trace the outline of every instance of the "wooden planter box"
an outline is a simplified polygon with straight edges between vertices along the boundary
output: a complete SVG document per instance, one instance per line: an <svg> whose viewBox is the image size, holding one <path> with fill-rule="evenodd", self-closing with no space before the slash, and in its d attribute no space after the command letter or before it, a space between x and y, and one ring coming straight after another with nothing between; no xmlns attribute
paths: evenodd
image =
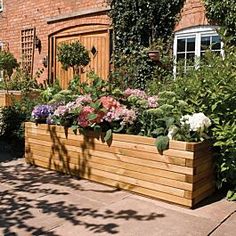
<svg viewBox="0 0 236 236"><path fill-rule="evenodd" d="M21 100L23 95L22 95L21 91L9 90L8 92L5 90L0 90L0 107L7 107L12 105L15 101L19 101ZM32 91L31 93L30 91L29 97L33 99L39 96L39 92L37 91Z"/></svg>
<svg viewBox="0 0 236 236"><path fill-rule="evenodd" d="M11 106L14 101L19 101L22 97L22 95L20 91L14 91L12 90L7 92L6 90L0 90L0 107Z"/></svg>
<svg viewBox="0 0 236 236"><path fill-rule="evenodd" d="M42 124L37 125L28 121L25 125L26 144L25 155L27 163L73 175L79 176L87 179L144 195L189 207L193 207L197 203L214 192L214 176L212 156L207 143L190 143L175 141L171 141L169 149L163 152L163 155L159 154L154 144L154 139L146 137L130 135L114 134L111 146L94 137L92 132L85 136L79 134L75 135L69 128L67 136L63 127Z"/></svg>

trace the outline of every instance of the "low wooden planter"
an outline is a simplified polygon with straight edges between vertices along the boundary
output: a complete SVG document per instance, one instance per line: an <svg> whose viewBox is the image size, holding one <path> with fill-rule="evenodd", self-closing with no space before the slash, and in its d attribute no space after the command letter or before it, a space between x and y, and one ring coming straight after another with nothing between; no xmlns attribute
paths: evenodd
<svg viewBox="0 0 236 236"><path fill-rule="evenodd" d="M7 92L6 90L0 90L0 107L11 106L14 101L19 101L22 97L22 95L20 91L14 91L12 90Z"/></svg>
<svg viewBox="0 0 236 236"><path fill-rule="evenodd" d="M6 107L10 106L16 101L20 101L22 99L23 95L21 92L22 91L10 90L8 92L5 90L0 90L0 107ZM39 92L37 91L33 91L29 93L29 97L33 99L38 97L39 96Z"/></svg>
<svg viewBox="0 0 236 236"><path fill-rule="evenodd" d="M209 147L206 143L190 143L175 141L171 141L169 149L159 154L154 144L154 139L146 137L130 135L114 134L111 146L97 139L92 132L85 136L80 134L76 135L69 129L66 136L64 127L41 124L37 125L28 121L25 125L26 144L25 155L27 163L73 175L79 176L87 179L144 195L189 207L193 207L197 203L214 192L214 176L212 156Z"/></svg>

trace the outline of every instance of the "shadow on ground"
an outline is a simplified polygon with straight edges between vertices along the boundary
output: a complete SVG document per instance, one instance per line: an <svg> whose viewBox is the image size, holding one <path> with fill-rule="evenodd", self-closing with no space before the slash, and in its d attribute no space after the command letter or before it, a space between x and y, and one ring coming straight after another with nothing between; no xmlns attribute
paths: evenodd
<svg viewBox="0 0 236 236"><path fill-rule="evenodd" d="M57 236L51 229L57 225L53 225L46 227L42 226L41 221L35 224L31 223L37 221L39 214L45 220L56 219L59 225L63 222L69 222L73 225L81 226L93 233L100 233L115 234L119 233L119 219L126 221L132 220L139 221L151 221L161 217L165 217L165 214L152 213L145 215L138 212L132 209L127 209L116 212L110 210L108 205L106 211L100 211L94 207L81 207L81 204L66 201L66 196L74 192L81 193L85 191L96 192L103 192L103 194L110 194L111 198L116 190L112 189L109 191L106 187L104 191L98 189L86 188L80 185L81 182L68 176L58 174L51 171L47 171L25 165L22 161L12 161L12 162L0 164L0 231L4 236L11 235L18 235L17 232L21 231L29 233L31 235L40 235ZM88 219L109 219L110 223L100 224L90 223ZM56 201L50 201L44 196L49 196ZM61 195L63 197L58 200Z"/></svg>
<svg viewBox="0 0 236 236"><path fill-rule="evenodd" d="M23 157L24 153L23 154L24 148L24 144L22 144L22 142L19 144L18 144L14 142L8 142L3 140L1 136L0 141L0 163L18 159L19 158Z"/></svg>

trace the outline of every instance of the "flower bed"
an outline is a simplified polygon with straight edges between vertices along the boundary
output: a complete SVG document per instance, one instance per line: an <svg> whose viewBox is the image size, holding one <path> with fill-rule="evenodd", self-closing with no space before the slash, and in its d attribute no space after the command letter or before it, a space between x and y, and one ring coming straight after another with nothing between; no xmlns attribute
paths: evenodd
<svg viewBox="0 0 236 236"><path fill-rule="evenodd" d="M114 134L112 140L105 142L102 136L98 136L93 132L88 132L84 135L80 134L75 135L71 129L65 129L61 126L42 124L36 124L29 122L25 124L26 147L25 152L26 162L30 164L85 178L94 181L112 186L150 197L189 207L192 207L209 195L214 191L214 177L212 156L209 147L206 143L191 143L170 140L169 149L160 154L154 145L155 139L136 135Z"/></svg>

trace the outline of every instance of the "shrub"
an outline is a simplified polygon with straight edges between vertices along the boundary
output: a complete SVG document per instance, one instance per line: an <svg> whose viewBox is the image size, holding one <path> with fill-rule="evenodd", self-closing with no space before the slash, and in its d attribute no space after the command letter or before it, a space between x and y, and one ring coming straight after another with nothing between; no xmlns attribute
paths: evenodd
<svg viewBox="0 0 236 236"><path fill-rule="evenodd" d="M11 107L7 107L1 108L0 113L0 139L2 139L7 142L12 144L12 148L16 151L17 151L17 155L18 155L22 156L24 152L24 123L25 121L29 121L31 117L31 112L33 108L37 103L37 99L32 100L26 96L24 96L22 100L18 102L15 102Z"/></svg>
<svg viewBox="0 0 236 236"><path fill-rule="evenodd" d="M0 89L7 90L14 90L26 92L31 90L34 89L41 89L41 86L38 84L37 79L41 74L44 71L39 70L37 74L38 75L33 78L32 78L27 74L20 68L17 68L15 72L11 75L11 78L7 80L2 82L2 84L0 81Z"/></svg>
<svg viewBox="0 0 236 236"><path fill-rule="evenodd" d="M217 169L217 183L219 187L225 186L232 191L227 195L235 199L236 197L236 181L236 157L235 153L236 147L236 130L235 126L236 108L236 76L235 72L236 58L236 48L232 46L229 48L225 48L225 57L223 58L210 53L206 56L204 61L199 66L197 70L189 70L185 75L177 77L168 87L169 90L175 93L176 100L184 100L188 105L186 107L186 111L191 113L196 112L203 112L211 119L212 123L211 136L213 140L216 155Z"/></svg>
<svg viewBox="0 0 236 236"><path fill-rule="evenodd" d="M63 69L67 70L70 67L72 67L74 74L77 74L78 70L80 66L85 66L89 63L90 59L89 57L89 53L86 49L79 41L74 41L76 42L67 43L62 43L57 49L57 53L58 61L62 63Z"/></svg>
<svg viewBox="0 0 236 236"><path fill-rule="evenodd" d="M16 59L15 58L12 53L4 51L0 51L0 70L3 70L9 78L10 78L13 73L13 70L19 66Z"/></svg>
<svg viewBox="0 0 236 236"><path fill-rule="evenodd" d="M110 15L112 19L114 34L113 40L114 40L113 60L115 73L113 74L115 77L112 81L122 89L126 89L128 87L143 89L145 89L149 83L153 78L152 76L156 69L156 64L151 62L147 55L147 49L156 39L161 38L165 41L171 37L179 13L184 2L184 0L161 0L157 1L151 0L141 0L137 1L133 0L109 0L111 8ZM162 69L161 73L166 73Z"/></svg>

